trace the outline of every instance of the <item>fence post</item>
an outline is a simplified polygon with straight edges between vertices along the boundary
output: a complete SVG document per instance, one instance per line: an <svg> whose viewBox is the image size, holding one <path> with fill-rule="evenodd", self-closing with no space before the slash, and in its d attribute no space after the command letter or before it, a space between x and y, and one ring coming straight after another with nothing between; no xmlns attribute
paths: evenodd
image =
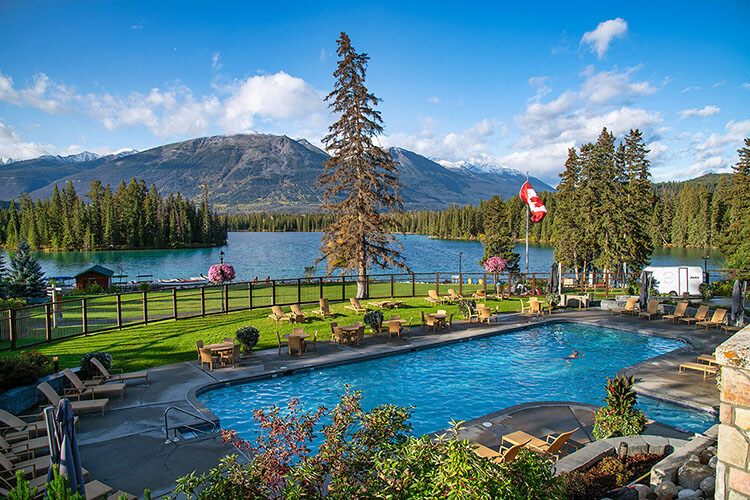
<svg viewBox="0 0 750 500"><path fill-rule="evenodd" d="M323 278L321 277L319 277L319 299L321 299L324 297L323 282Z"/></svg>
<svg viewBox="0 0 750 500"><path fill-rule="evenodd" d="M510 298L512 293L512 273L510 272L508 272L508 298Z"/></svg>
<svg viewBox="0 0 750 500"><path fill-rule="evenodd" d="M205 317L206 312L205 297L205 287L201 285L200 290L200 305L201 317Z"/></svg>
<svg viewBox="0 0 750 500"><path fill-rule="evenodd" d="M116 308L117 322L117 326L120 330L122 327L122 313L121 298L121 294L117 292L116 299Z"/></svg>
<svg viewBox="0 0 750 500"><path fill-rule="evenodd" d="M148 314L147 295L148 291L144 291L143 293L142 300L143 318L144 324L148 325Z"/></svg>
<svg viewBox="0 0 750 500"><path fill-rule="evenodd" d="M87 299L83 297L82 302L82 332L85 336L88 332L87 317Z"/></svg>
<svg viewBox="0 0 750 500"><path fill-rule="evenodd" d="M227 313L229 312L229 285L225 284L221 286L223 286L223 296L224 300L223 307L224 312Z"/></svg>
<svg viewBox="0 0 750 500"><path fill-rule="evenodd" d="M345 281L346 279L345 275L342 274L342 294L341 298L342 302L346 300L346 285Z"/></svg>
<svg viewBox="0 0 750 500"><path fill-rule="evenodd" d="M486 296L487 286L487 272L483 273L483 285L485 294Z"/></svg>
<svg viewBox="0 0 750 500"><path fill-rule="evenodd" d="M462 288L463 284L463 280L462 273L459 273L459 295L463 295L463 290Z"/></svg>
<svg viewBox="0 0 750 500"><path fill-rule="evenodd" d="M532 287L533 293L536 297L537 293L536 280L535 274L536 276L536 273L532 273Z"/></svg>
<svg viewBox="0 0 750 500"><path fill-rule="evenodd" d="M413 297L417 296L415 294L415 275L416 274L412 273L412 292L411 296Z"/></svg>
<svg viewBox="0 0 750 500"><path fill-rule="evenodd" d="M436 294L439 295L439 273L440 272L436 273Z"/></svg>
<svg viewBox="0 0 750 500"><path fill-rule="evenodd" d="M49 303L45 303L45 334L47 342L51 342L52 338L51 323L51 306Z"/></svg>
<svg viewBox="0 0 750 500"><path fill-rule="evenodd" d="M11 349L16 349L16 338L17 334L16 329L15 319L16 314L14 309L8 309L9 333L9 338Z"/></svg>
<svg viewBox="0 0 750 500"><path fill-rule="evenodd" d="M275 305L276 305L276 289L275 280L272 280L271 285L272 283L272 306Z"/></svg>
<svg viewBox="0 0 750 500"><path fill-rule="evenodd" d="M248 282L248 291L249 309L252 310L253 308L253 293L252 282Z"/></svg>
<svg viewBox="0 0 750 500"><path fill-rule="evenodd" d="M392 273L390 276L390 295L392 299L394 296L394 276Z"/></svg>
<svg viewBox="0 0 750 500"><path fill-rule="evenodd" d="M610 275L610 272L606 272L605 275L605 297L608 298L609 298Z"/></svg>
<svg viewBox="0 0 750 500"><path fill-rule="evenodd" d="M176 320L178 316L177 305L177 292L176 288L172 288L172 314L174 319Z"/></svg>
<svg viewBox="0 0 750 500"><path fill-rule="evenodd" d="M300 304L301 304L301 280L299 277L297 280L297 299L298 297L297 303Z"/></svg>

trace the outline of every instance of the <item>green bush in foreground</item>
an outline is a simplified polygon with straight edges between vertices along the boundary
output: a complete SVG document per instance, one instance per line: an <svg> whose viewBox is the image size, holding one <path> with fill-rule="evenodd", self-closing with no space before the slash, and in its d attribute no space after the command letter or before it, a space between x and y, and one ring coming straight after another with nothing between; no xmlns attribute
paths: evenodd
<svg viewBox="0 0 750 500"><path fill-rule="evenodd" d="M180 495L201 500L233 500L237 498L272 499L351 499L358 498L407 499L564 499L561 481L553 477L551 464L545 457L523 450L516 461L500 465L475 454L469 442L455 439L459 423L454 423L450 433L431 439L425 436L417 438L410 436L411 409L390 405L382 405L368 412L361 410L361 394L348 389L337 406L330 410L323 407L307 412L298 400L292 400L286 409L255 410L254 416L263 433L254 444L239 439L233 431L224 431L224 437L253 457L250 463L240 463L235 455L222 459L217 467L200 476L193 473L180 479L172 499ZM313 452L316 428L322 419L331 423L322 427L323 443Z"/></svg>
<svg viewBox="0 0 750 500"><path fill-rule="evenodd" d="M596 440L612 437L635 435L642 433L645 427L646 418L642 411L635 408L636 394L632 389L634 382L634 377L622 377L618 376L613 379L608 378L607 395L605 399L606 405L594 414L594 421L593 434Z"/></svg>
<svg viewBox="0 0 750 500"><path fill-rule="evenodd" d="M40 378L52 373L53 367L51 359L37 351L26 351L17 355L0 359L0 394L13 388L33 384Z"/></svg>

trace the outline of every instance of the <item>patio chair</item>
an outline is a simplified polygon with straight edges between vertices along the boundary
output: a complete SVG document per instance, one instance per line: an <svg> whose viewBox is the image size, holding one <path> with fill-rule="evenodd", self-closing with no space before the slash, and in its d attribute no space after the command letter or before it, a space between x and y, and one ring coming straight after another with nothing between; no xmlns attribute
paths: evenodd
<svg viewBox="0 0 750 500"><path fill-rule="evenodd" d="M200 348L201 350L204 346L204 342L202 340L198 340L197 342L196 340L196 345L198 357L199 362L200 360Z"/></svg>
<svg viewBox="0 0 750 500"><path fill-rule="evenodd" d="M719 368L718 366L692 362L684 362L679 365L678 373L681 374L686 370L692 370L701 372L703 376L704 381L708 375L717 376Z"/></svg>
<svg viewBox="0 0 750 500"><path fill-rule="evenodd" d="M479 307L477 308L479 315L479 321L481 322L485 322L485 321L489 324L491 320L491 315L492 311L490 308L484 307Z"/></svg>
<svg viewBox="0 0 750 500"><path fill-rule="evenodd" d="M520 299L521 305L521 314L526 314L530 313L531 307L530 302L531 304L531 300L530 298L528 303L525 303L523 299Z"/></svg>
<svg viewBox="0 0 750 500"><path fill-rule="evenodd" d="M304 342L306 351L308 345L312 345L312 350L317 353L317 342L318 330L315 330L314 333L312 341L309 341L305 340Z"/></svg>
<svg viewBox="0 0 750 500"><path fill-rule="evenodd" d="M143 379L146 384L148 383L148 371L143 371L127 373L123 373L122 368L106 368L99 359L94 357L89 360L98 370L102 376L95 376L93 381L86 381L85 385L98 385L103 383L116 382L125 382L131 380L138 380ZM113 374L110 372L117 370L117 372Z"/></svg>
<svg viewBox="0 0 750 500"><path fill-rule="evenodd" d="M96 399L81 401L71 401L70 403L74 413L79 412L96 410L101 412L102 416L105 410L109 405L109 399L103 398L105 399ZM36 387L45 397L51 406L58 407L61 398L55 390L46 382L42 382Z"/></svg>
<svg viewBox="0 0 750 500"><path fill-rule="evenodd" d="M119 393L120 398L123 398L126 388L126 383L120 383L104 384L93 386L86 386L76 374L69 368L65 368L62 373L71 383L73 387L68 389L64 389L63 397L75 397L79 399L83 396L91 396L92 398L103 395L108 396L114 393Z"/></svg>
<svg viewBox="0 0 750 500"><path fill-rule="evenodd" d="M677 304L673 313L662 316L662 321L669 319L673 322L684 317L686 313L688 302L684 301Z"/></svg>
<svg viewBox="0 0 750 500"><path fill-rule="evenodd" d="M9 480L15 476L16 471L22 471L29 482L29 488L32 489L35 487L42 486L46 483L47 474L51 461L49 455L45 455L20 461L12 455L9 457L0 452L0 477L5 476L5 480ZM82 468L83 477L87 481L91 474L84 468ZM2 474L3 470L6 474Z"/></svg>
<svg viewBox="0 0 750 500"><path fill-rule="evenodd" d="M200 358L201 365L201 369L204 370L204 365L209 363L210 371L213 371L214 362L220 363L220 355L217 351L213 351L210 349L202 348L200 351L201 360Z"/></svg>
<svg viewBox="0 0 750 500"><path fill-rule="evenodd" d="M21 457L28 457L33 458L36 452L48 449L49 447L49 441L47 436L43 436L41 437L31 438L21 441L10 443L0 436L0 452L4 455L13 455Z"/></svg>
<svg viewBox="0 0 750 500"><path fill-rule="evenodd" d="M727 311L726 309L716 309L711 319L710 320L700 321L695 324L698 326L705 326L707 331L709 327L714 327L719 328L724 322Z"/></svg>
<svg viewBox="0 0 750 500"><path fill-rule="evenodd" d="M495 293L489 296L491 298L502 301L505 297L504 290L504 284L498 282L495 286Z"/></svg>
<svg viewBox="0 0 750 500"><path fill-rule="evenodd" d="M28 422L13 414L0 408L0 436L11 442L26 439L33 437L46 435L46 423L43 419L32 422Z"/></svg>
<svg viewBox="0 0 750 500"><path fill-rule="evenodd" d="M278 345L278 353L280 356L282 348L282 347L286 347L289 349L289 342L287 341L282 341L282 339L280 335L278 330L276 330L276 333ZM289 353L291 356L291 350L289 350Z"/></svg>
<svg viewBox="0 0 750 500"><path fill-rule="evenodd" d="M705 305L701 305L698 309L693 317L687 317L680 318L680 321L690 324L705 320L709 311L709 306Z"/></svg>
<svg viewBox="0 0 750 500"><path fill-rule="evenodd" d="M360 343L364 342L365 336L365 325L361 325L357 327L356 336L356 343L359 347Z"/></svg>
<svg viewBox="0 0 750 500"><path fill-rule="evenodd" d="M324 320L328 316L334 316L335 314L331 311L329 306L329 302L327 298L319 298L319 309L311 311L312 314L320 315Z"/></svg>
<svg viewBox="0 0 750 500"><path fill-rule="evenodd" d="M557 459L559 455L566 455L567 453L563 451L563 447L567 444L571 436L580 429L578 427L573 430L558 435L552 434L547 434L543 440L535 437L522 431L516 431L507 437L514 436L516 442L527 440L524 447L532 451ZM502 440L505 441L505 435Z"/></svg>
<svg viewBox="0 0 750 500"><path fill-rule="evenodd" d="M696 358L698 363L703 362L706 364L711 365L717 365L717 363L715 355L711 354L702 354L704 355L700 355Z"/></svg>
<svg viewBox="0 0 750 500"><path fill-rule="evenodd" d="M342 328L337 326L332 326L332 339L335 343L342 344L343 344L347 337L346 336Z"/></svg>
<svg viewBox="0 0 750 500"><path fill-rule="evenodd" d="M447 322L446 321L446 326L449 331L452 331L452 328L454 313L451 313ZM410 319L410 323L411 325L411 321Z"/></svg>
<svg viewBox="0 0 750 500"><path fill-rule="evenodd" d="M301 323L306 321L307 317L307 315L302 312L299 305L294 303L291 307L292 315L292 319L297 323Z"/></svg>
<svg viewBox="0 0 750 500"><path fill-rule="evenodd" d="M361 305L359 301L356 297L350 297L350 305L344 307L347 309L353 310L357 314L366 312L367 308L361 306Z"/></svg>
<svg viewBox="0 0 750 500"><path fill-rule="evenodd" d="M119 498L119 496L111 496L114 490L113 488L97 480L85 482L86 500L97 500L105 497L114 498ZM35 499L50 498L47 493L47 473L36 472L36 477L32 477L28 482L28 487L32 490L36 489L36 494ZM11 488L16 487L16 481L15 476L8 478L0 477L0 482L4 487ZM117 492L125 495L128 499L133 498L138 498L123 492ZM84 475L84 478L88 478L89 474L87 470ZM52 496L59 498L56 494ZM4 489L0 486L0 490ZM47 457L48 462L50 457Z"/></svg>
<svg viewBox="0 0 750 500"><path fill-rule="evenodd" d="M272 313L268 317L274 320L277 325L282 322L287 321L285 322L290 322L291 318L284 314L280 306L272 306Z"/></svg>
<svg viewBox="0 0 750 500"><path fill-rule="evenodd" d="M458 294L454 289L449 289L448 292L450 297L452 301L457 301L463 299L463 296Z"/></svg>
<svg viewBox="0 0 750 500"><path fill-rule="evenodd" d="M299 334L304 334L304 328L302 327L292 328L292 333Z"/></svg>
<svg viewBox="0 0 750 500"><path fill-rule="evenodd" d="M639 313L638 316L640 318L645 318L651 320L652 316L658 315L659 301L655 299L651 299L648 303L647 310Z"/></svg>
<svg viewBox="0 0 750 500"><path fill-rule="evenodd" d="M220 357L220 361L222 366L226 366L227 364L231 364L232 368L235 368L237 364L239 364L241 352L241 344L234 344L231 351L222 351L219 353Z"/></svg>
<svg viewBox="0 0 750 500"><path fill-rule="evenodd" d="M233 338L226 337L222 339L224 343L229 343L234 344L235 339Z"/></svg>
<svg viewBox="0 0 750 500"><path fill-rule="evenodd" d="M505 463L513 461L517 456L520 451L528 442L527 442L514 445L506 448L501 447L499 452L493 450L478 443L472 443L474 446L474 452L478 455L489 459L497 463Z"/></svg>
<svg viewBox="0 0 750 500"><path fill-rule="evenodd" d="M394 334L399 338L401 338L402 328L400 321L389 321L388 324L388 330L389 340Z"/></svg>
<svg viewBox="0 0 750 500"><path fill-rule="evenodd" d="M402 324L402 332L404 331L408 332L411 337L411 331L413 318L410 318L407 324L405 325Z"/></svg>
<svg viewBox="0 0 750 500"><path fill-rule="evenodd" d="M426 317L425 316L424 311L421 311L421 326L423 330L427 327Z"/></svg>
<svg viewBox="0 0 750 500"><path fill-rule="evenodd" d="M433 331L437 331L438 325L439 327L440 321L436 319L434 315L430 314L429 313L426 317L426 325L429 330Z"/></svg>
<svg viewBox="0 0 750 500"><path fill-rule="evenodd" d="M472 297L477 300L485 300L487 297L486 291L484 289L480 289L473 293Z"/></svg>
<svg viewBox="0 0 750 500"><path fill-rule="evenodd" d="M400 314L392 314L389 319L390 320L400 320L401 318Z"/></svg>
<svg viewBox="0 0 750 500"><path fill-rule="evenodd" d="M436 290L434 289L429 289L428 292L428 297L425 298L426 301L430 303L437 304L441 304L445 301L440 297L439 297Z"/></svg>
<svg viewBox="0 0 750 500"><path fill-rule="evenodd" d="M625 314L630 314L636 311L635 307L638 301L638 297L629 297L624 307L620 308L613 309L610 311L611 315L618 314L620 315Z"/></svg>

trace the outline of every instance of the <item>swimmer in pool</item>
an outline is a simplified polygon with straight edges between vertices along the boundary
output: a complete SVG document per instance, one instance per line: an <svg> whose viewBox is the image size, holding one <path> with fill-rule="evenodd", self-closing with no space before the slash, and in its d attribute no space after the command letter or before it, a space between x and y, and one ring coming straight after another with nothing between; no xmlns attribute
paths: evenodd
<svg viewBox="0 0 750 500"><path fill-rule="evenodd" d="M581 357L583 357L583 354L576 350L574 350L570 355L565 358L562 358L566 360L568 364L570 364L570 360L573 359Z"/></svg>

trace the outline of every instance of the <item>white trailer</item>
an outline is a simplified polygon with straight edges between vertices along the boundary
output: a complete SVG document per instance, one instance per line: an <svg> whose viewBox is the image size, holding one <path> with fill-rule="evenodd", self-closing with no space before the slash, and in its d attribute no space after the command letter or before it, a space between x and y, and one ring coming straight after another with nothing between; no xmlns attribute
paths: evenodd
<svg viewBox="0 0 750 500"><path fill-rule="evenodd" d="M672 266L668 267L648 266L643 270L651 274L657 290L660 294L672 294L680 296L687 292L691 296L700 296L699 286L703 283L703 269L699 266Z"/></svg>

